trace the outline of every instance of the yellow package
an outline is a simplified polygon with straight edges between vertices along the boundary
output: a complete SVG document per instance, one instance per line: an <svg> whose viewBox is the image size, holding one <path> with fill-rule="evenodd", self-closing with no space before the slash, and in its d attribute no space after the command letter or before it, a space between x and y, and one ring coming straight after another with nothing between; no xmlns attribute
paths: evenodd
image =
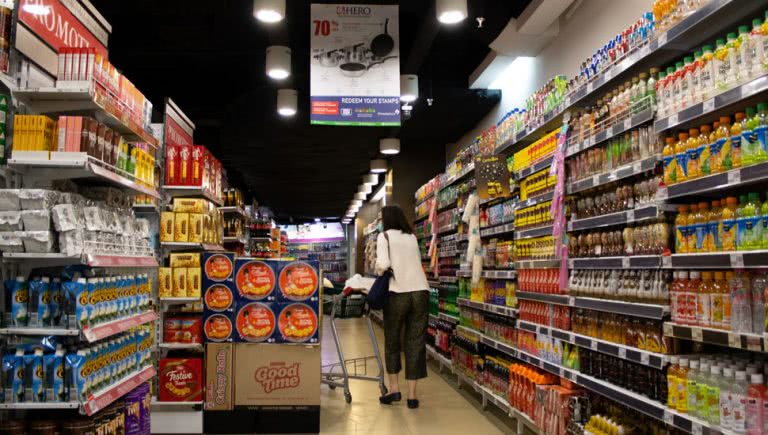
<svg viewBox="0 0 768 435"><path fill-rule="evenodd" d="M200 267L200 253L170 253L170 263L171 267L175 268L180 267Z"/></svg>
<svg viewBox="0 0 768 435"><path fill-rule="evenodd" d="M191 213L189 216L189 242L197 243L201 243L204 241L203 234L203 225L204 215L199 213Z"/></svg>
<svg viewBox="0 0 768 435"><path fill-rule="evenodd" d="M160 222L160 242L174 242L174 229L175 221L173 212L162 212Z"/></svg>
<svg viewBox="0 0 768 435"><path fill-rule="evenodd" d="M189 213L175 213L174 222L174 241L179 242L188 242L189 236Z"/></svg>
<svg viewBox="0 0 768 435"><path fill-rule="evenodd" d="M187 268L173 268L173 282L172 293L173 297L187 297Z"/></svg>
<svg viewBox="0 0 768 435"><path fill-rule="evenodd" d="M187 279L187 287L186 291L187 297L197 298L201 297L201 271L200 267L191 267L186 269Z"/></svg>
<svg viewBox="0 0 768 435"><path fill-rule="evenodd" d="M173 289L173 284L172 269L167 267L160 267L158 270L158 293L160 298L169 298L173 296L172 287Z"/></svg>
<svg viewBox="0 0 768 435"><path fill-rule="evenodd" d="M207 202L205 199L195 198L173 198L173 211L179 213L202 213L205 211Z"/></svg>

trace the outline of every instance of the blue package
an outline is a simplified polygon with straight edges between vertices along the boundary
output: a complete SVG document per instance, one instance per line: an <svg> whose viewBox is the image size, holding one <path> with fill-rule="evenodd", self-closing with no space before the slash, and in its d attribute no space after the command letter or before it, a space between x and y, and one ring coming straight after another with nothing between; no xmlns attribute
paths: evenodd
<svg viewBox="0 0 768 435"><path fill-rule="evenodd" d="M71 398L81 402L85 402L88 396L87 381L89 375L88 371L89 367L87 355L87 350L78 350L77 353L71 353L66 356L65 361L69 368L70 378L69 380L70 392L74 393Z"/></svg>
<svg viewBox="0 0 768 435"><path fill-rule="evenodd" d="M51 298L50 296L49 310L51 318L51 326L55 327L62 326L63 310L63 298L61 286L61 282L59 278L54 278L51 283L50 288Z"/></svg>
<svg viewBox="0 0 768 435"><path fill-rule="evenodd" d="M42 281L36 277L31 279L27 282L28 294L28 301L27 305L28 319L27 326L34 327L40 327L38 319L39 314L38 309L42 297L41 293L42 285Z"/></svg>
<svg viewBox="0 0 768 435"><path fill-rule="evenodd" d="M6 355L3 360L4 367L3 367L5 386L4 384L6 403L19 403L24 401L24 351L18 348L14 354Z"/></svg>
<svg viewBox="0 0 768 435"><path fill-rule="evenodd" d="M23 327L28 325L28 301L29 297L27 286L24 277L18 276L15 281L6 281L11 287L6 289L6 294L9 294L9 299L10 315L6 324L12 327Z"/></svg>
<svg viewBox="0 0 768 435"><path fill-rule="evenodd" d="M34 353L24 355L24 373L25 395L25 402L45 402L44 376L43 363L43 349L35 349Z"/></svg>
<svg viewBox="0 0 768 435"><path fill-rule="evenodd" d="M64 350L58 350L53 354L44 355L45 383L45 393L46 401L51 402L63 402L68 401L67 391L65 387L65 375L64 354Z"/></svg>
<svg viewBox="0 0 768 435"><path fill-rule="evenodd" d="M81 277L74 281L63 282L62 286L65 297L65 302L67 321L67 327L71 329L80 329L88 324L88 313L89 299L86 284L86 279Z"/></svg>
<svg viewBox="0 0 768 435"><path fill-rule="evenodd" d="M85 310L87 314L87 320L84 326L90 325L92 326L100 321L100 307L101 309L100 297L102 284L100 278L88 278L86 282L88 300L88 304Z"/></svg>
<svg viewBox="0 0 768 435"><path fill-rule="evenodd" d="M50 310L51 299L52 297L50 282L50 277L43 277L40 281L38 295L38 304L36 316L37 316L37 323L39 327L50 327L52 324L52 314Z"/></svg>

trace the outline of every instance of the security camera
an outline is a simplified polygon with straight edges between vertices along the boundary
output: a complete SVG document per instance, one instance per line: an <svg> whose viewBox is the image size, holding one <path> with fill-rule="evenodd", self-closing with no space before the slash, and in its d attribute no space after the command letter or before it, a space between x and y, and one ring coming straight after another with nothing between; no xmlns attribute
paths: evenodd
<svg viewBox="0 0 768 435"><path fill-rule="evenodd" d="M427 98L427 102L428 106L432 106L433 104L433 98Z"/></svg>

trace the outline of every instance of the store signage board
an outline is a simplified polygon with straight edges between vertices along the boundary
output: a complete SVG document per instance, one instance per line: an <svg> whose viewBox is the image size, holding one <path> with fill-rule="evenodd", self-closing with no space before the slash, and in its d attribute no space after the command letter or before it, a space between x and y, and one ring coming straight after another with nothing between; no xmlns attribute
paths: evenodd
<svg viewBox="0 0 768 435"><path fill-rule="evenodd" d="M400 126L400 63L398 5L334 4L312 4L310 26L311 49L310 70L310 123L320 125L361 126Z"/></svg>
<svg viewBox="0 0 768 435"><path fill-rule="evenodd" d="M510 187L510 177L507 166L506 161L496 156L480 156L475 159L475 176L478 195L482 199L504 198L511 196Z"/></svg>
<svg viewBox="0 0 768 435"><path fill-rule="evenodd" d="M189 119L170 98L167 97L165 107L165 130L164 137L166 148L170 145L178 146L185 145L193 145L194 124Z"/></svg>
<svg viewBox="0 0 768 435"><path fill-rule="evenodd" d="M319 223L300 225L289 225L281 226L281 230L286 230L288 241L294 243L317 243L343 241L346 237L342 225L337 222L329 222L327 223Z"/></svg>

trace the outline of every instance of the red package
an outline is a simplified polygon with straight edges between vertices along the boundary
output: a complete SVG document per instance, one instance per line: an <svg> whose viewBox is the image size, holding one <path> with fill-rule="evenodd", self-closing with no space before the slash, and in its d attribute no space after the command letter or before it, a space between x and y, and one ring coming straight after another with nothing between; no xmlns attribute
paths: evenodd
<svg viewBox="0 0 768 435"><path fill-rule="evenodd" d="M166 148L166 160L165 183L167 185L179 185L179 147L176 145L172 145L168 144Z"/></svg>
<svg viewBox="0 0 768 435"><path fill-rule="evenodd" d="M204 382L202 368L203 366L201 358L162 358L159 362L158 387L159 393L159 401L164 402L186 402L201 401Z"/></svg>
<svg viewBox="0 0 768 435"><path fill-rule="evenodd" d="M178 342L177 337L181 329L181 324L182 320L180 318L172 317L166 317L163 322L163 343L174 343Z"/></svg>
<svg viewBox="0 0 768 435"><path fill-rule="evenodd" d="M202 323L201 318L189 316L166 316L163 325L163 342L170 343L198 344L202 342Z"/></svg>
<svg viewBox="0 0 768 435"><path fill-rule="evenodd" d="M178 158L179 164L178 185L191 185L192 155L193 145L181 145L178 147L179 156Z"/></svg>
<svg viewBox="0 0 768 435"><path fill-rule="evenodd" d="M204 165L204 154L206 150L204 146L200 145L193 145L192 151L191 162L191 175L190 184L197 186L202 186Z"/></svg>

